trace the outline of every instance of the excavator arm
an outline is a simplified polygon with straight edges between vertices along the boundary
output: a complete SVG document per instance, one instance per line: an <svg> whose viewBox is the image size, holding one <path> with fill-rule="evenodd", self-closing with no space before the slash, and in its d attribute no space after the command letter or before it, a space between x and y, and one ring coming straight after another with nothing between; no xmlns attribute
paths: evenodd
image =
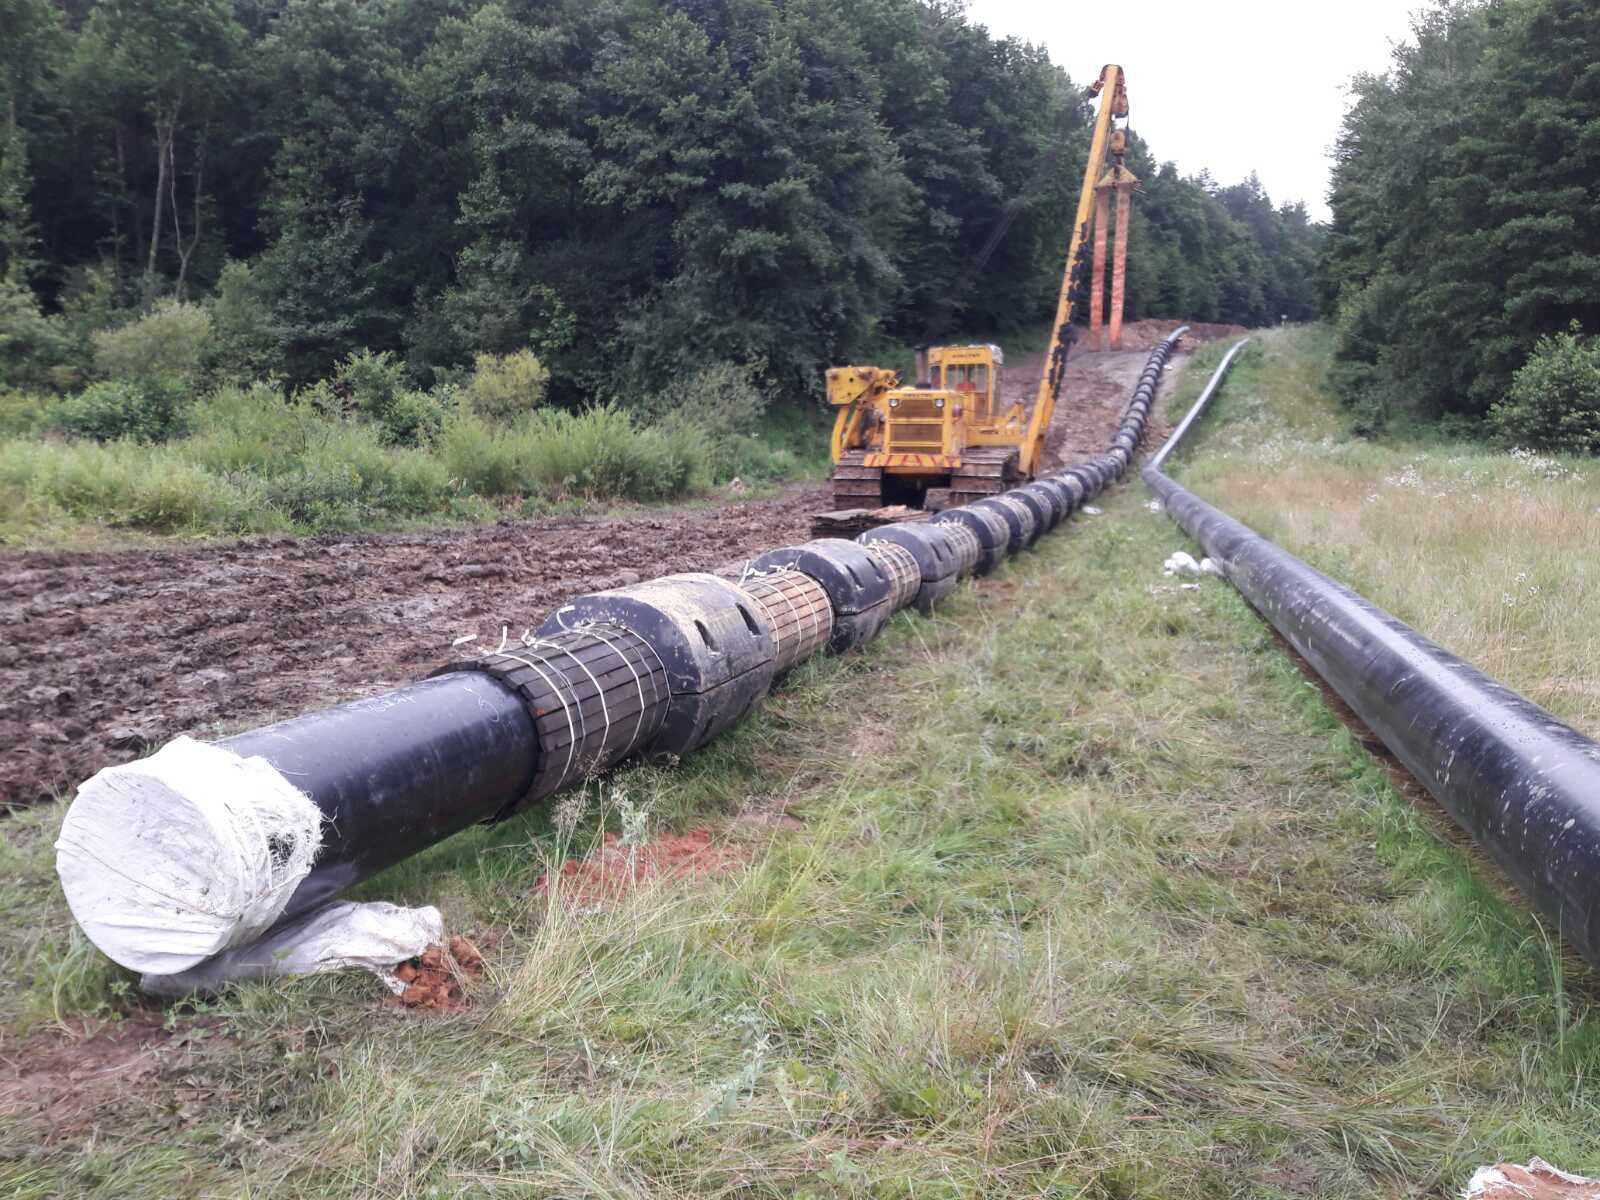
<svg viewBox="0 0 1600 1200"><path fill-rule="evenodd" d="M1126 118L1128 108L1125 76L1119 64L1107 64L1088 94L1100 98L1089 153L1069 245L1051 338L1028 428L1020 450L1019 467L1024 478L1036 476L1043 454L1044 443L1064 374L1077 306L1089 292L1084 259L1095 205L1095 189L1115 137L1120 147L1121 131L1113 129L1113 118Z"/></svg>

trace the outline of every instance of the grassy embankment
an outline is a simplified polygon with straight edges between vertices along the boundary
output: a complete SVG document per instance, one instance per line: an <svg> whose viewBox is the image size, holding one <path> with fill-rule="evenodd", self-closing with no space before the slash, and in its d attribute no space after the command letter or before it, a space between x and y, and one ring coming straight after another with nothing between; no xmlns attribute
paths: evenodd
<svg viewBox="0 0 1600 1200"><path fill-rule="evenodd" d="M606 788L606 806L646 806L657 830L710 822L752 853L749 867L708 881L642 890L619 906L591 912L535 892L542 861L561 854L562 833L542 815L467 834L372 883L367 895L441 904L457 930L500 937L468 1014L415 1020L373 1008L374 984L352 977L237 990L204 1012L222 1025L183 1049L199 1061L131 1093L96 1129L13 1125L0 1152L0 1184L15 1195L1084 1197L1451 1195L1474 1164L1537 1152L1572 1169L1594 1169L1600 1022L1529 915L1499 899L1457 850L1436 840L1225 583L1183 589L1158 566L1185 538L1132 486L925 620L903 615L864 657L808 663L755 721L673 773L624 772ZM0 863L0 914L12 1035L113 1008L119 980L73 940L49 872L53 811L13 819ZM1262 474L1261 446L1334 435L1312 387L1318 346L1303 335L1275 335L1197 441L1237 456L1234 471ZM1192 471L1212 493L1231 485L1210 457ZM1390 453L1333 442L1305 459ZM785 806L800 828L750 819ZM596 830L592 809L576 823L579 846ZM1455 588L1468 593L1500 582L1467 575Z"/></svg>
<svg viewBox="0 0 1600 1200"><path fill-rule="evenodd" d="M1330 343L1324 330L1313 328L1267 332L1237 367L1196 443L1199 450L1182 476L1198 493L1595 738L1600 736L1600 557L1591 552L1600 536L1600 467L1594 461L1491 449L1480 444L1427 441L1372 442L1342 436L1342 418L1321 394L1321 377ZM1172 406L1181 410L1224 347L1204 347Z"/></svg>

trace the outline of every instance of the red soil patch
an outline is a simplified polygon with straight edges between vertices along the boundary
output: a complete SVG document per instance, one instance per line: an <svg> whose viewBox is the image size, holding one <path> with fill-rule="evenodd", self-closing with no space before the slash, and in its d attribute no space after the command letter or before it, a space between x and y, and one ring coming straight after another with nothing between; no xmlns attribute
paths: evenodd
<svg viewBox="0 0 1600 1200"><path fill-rule="evenodd" d="M467 1007L463 986L464 980L481 976L485 968L483 957L475 945L464 937L451 937L447 946L431 946L421 955L398 966L393 973L407 986L402 993L388 998L385 1003L394 1007L447 1011L461 1010Z"/></svg>
<svg viewBox="0 0 1600 1200"><path fill-rule="evenodd" d="M661 835L643 846L626 848L615 833L606 833L600 844L584 859L568 859L560 868L561 892L575 903L591 904L614 899L647 878L701 878L739 866L748 860L750 853L734 846L712 844L711 832L702 826L680 834ZM543 891L550 885L547 874L539 879L536 889Z"/></svg>
<svg viewBox="0 0 1600 1200"><path fill-rule="evenodd" d="M1600 1181L1570 1174L1553 1167L1541 1159L1533 1158L1526 1167L1509 1163L1502 1163L1475 1176L1465 1193L1469 1200L1596 1200L1600 1195Z"/></svg>

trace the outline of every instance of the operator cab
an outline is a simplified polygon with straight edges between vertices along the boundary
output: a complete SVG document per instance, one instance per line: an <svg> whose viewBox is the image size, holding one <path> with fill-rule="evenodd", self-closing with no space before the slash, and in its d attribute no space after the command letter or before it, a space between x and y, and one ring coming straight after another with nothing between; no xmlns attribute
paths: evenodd
<svg viewBox="0 0 1600 1200"><path fill-rule="evenodd" d="M1000 377L1003 366L1003 353L997 345L934 346L929 352L929 382L932 387L959 394L966 420L979 423L991 422L996 416L996 402L1000 392Z"/></svg>

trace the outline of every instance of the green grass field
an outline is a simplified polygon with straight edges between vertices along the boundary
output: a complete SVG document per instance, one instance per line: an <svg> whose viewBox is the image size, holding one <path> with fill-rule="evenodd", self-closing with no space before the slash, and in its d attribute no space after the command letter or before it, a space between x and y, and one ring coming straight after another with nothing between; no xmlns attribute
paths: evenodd
<svg viewBox="0 0 1600 1200"><path fill-rule="evenodd" d="M862 656L806 664L756 720L674 772L625 771L564 811L465 834L366 886L365 896L441 905L454 929L486 942L492 968L463 1015L416 1017L377 1007L378 985L352 976L238 989L194 1014L174 1010L174 1069L70 1121L0 1121L0 1192L30 1196L741 1197L1377 1197L1454 1195L1475 1165L1537 1153L1571 1170L1596 1170L1600 1036L1593 978L1568 973L1550 935L1392 785L1243 602L1219 579L1188 589L1161 575L1162 559L1187 541L1129 485L1018 560L962 590L930 620L904 615ZM1391 453L1431 480L1457 450L1347 444L1315 384L1320 334L1285 331L1247 362L1178 471L1296 549L1336 528L1320 560L1481 662L1476 626L1430 629L1424 584L1390 571L1364 520L1367 492L1304 488L1284 463L1334 462L1354 478L1385 474ZM9 1059L114 1022L128 984L75 939L52 878L53 810L12 818L0 856L0 948ZM617 905L583 906L534 888L544 865L583 845L627 803L661 832L706 824L749 853L749 865L705 881L645 887ZM1453 585L1466 615L1499 604L1500 578L1465 575ZM1549 527L1534 504L1521 542L1532 557ZM1540 618L1551 627L1589 614L1570 605Z"/></svg>

